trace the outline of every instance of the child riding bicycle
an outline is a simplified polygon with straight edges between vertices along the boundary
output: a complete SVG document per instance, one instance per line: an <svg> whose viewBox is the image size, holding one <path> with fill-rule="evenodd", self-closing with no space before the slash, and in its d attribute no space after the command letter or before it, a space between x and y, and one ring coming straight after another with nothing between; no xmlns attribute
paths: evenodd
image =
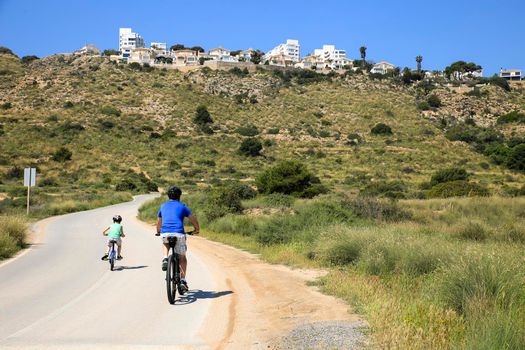
<svg viewBox="0 0 525 350"><path fill-rule="evenodd" d="M117 254L117 259L120 260L123 258L121 254L122 246L122 242L121 237L126 237L123 230L123 226L121 224L123 218L119 215L115 215L113 218L113 224L109 227L104 230L103 233L104 236L108 236L108 240L107 245L108 246L107 251L101 260L107 260L111 247L111 241L116 241L117 247L118 247Z"/></svg>

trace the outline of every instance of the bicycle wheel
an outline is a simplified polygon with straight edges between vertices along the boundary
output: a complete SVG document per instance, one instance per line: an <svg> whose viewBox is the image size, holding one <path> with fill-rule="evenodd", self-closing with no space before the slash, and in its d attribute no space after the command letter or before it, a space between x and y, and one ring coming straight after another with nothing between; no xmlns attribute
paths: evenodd
<svg viewBox="0 0 525 350"><path fill-rule="evenodd" d="M110 264L110 270L112 271L114 270L115 256L114 252L112 251L110 254L109 262Z"/></svg>
<svg viewBox="0 0 525 350"><path fill-rule="evenodd" d="M177 283L176 278L178 271L178 263L176 258L171 254L168 258L168 264L166 272L166 280L167 288L168 300L170 304L174 304L176 297Z"/></svg>

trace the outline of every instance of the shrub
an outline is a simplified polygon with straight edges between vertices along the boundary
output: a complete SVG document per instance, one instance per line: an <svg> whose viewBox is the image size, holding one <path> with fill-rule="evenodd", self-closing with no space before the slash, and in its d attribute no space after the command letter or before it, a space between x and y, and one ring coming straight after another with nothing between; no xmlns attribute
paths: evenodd
<svg viewBox="0 0 525 350"><path fill-rule="evenodd" d="M301 193L312 186L313 175L311 174L303 163L292 160L287 161L283 161L272 167L266 170L257 176L256 183L259 192L265 194L277 193L290 194L294 194Z"/></svg>
<svg viewBox="0 0 525 350"><path fill-rule="evenodd" d="M371 133L375 135L391 135L392 133L392 129L387 125L383 123L378 123L371 129Z"/></svg>
<svg viewBox="0 0 525 350"><path fill-rule="evenodd" d="M469 222L458 229L457 234L460 238L468 240L479 241L485 241L488 237L488 233L484 226L476 222Z"/></svg>
<svg viewBox="0 0 525 350"><path fill-rule="evenodd" d="M522 273L516 264L512 264L503 260L502 258L493 256L484 256L480 257L471 256L460 260L448 268L440 280L438 291L438 296L446 306L451 308L462 315L468 315L469 311L474 311L473 307L478 307L482 309L490 308L496 306L506 309L513 303L520 302L521 295L523 288L520 284Z"/></svg>
<svg viewBox="0 0 525 350"><path fill-rule="evenodd" d="M101 120L100 123L101 127L105 129L112 129L115 125L113 121L107 120Z"/></svg>
<svg viewBox="0 0 525 350"><path fill-rule="evenodd" d="M11 55L17 57L16 54L14 54L12 50L6 47L0 46L0 54L6 54Z"/></svg>
<svg viewBox="0 0 525 350"><path fill-rule="evenodd" d="M513 111L501 116L497 119L497 124L516 123L525 123L525 114L521 113L517 111Z"/></svg>
<svg viewBox="0 0 525 350"><path fill-rule="evenodd" d="M356 145L362 143L362 139L360 135L356 133L349 133L347 137L347 143L351 145Z"/></svg>
<svg viewBox="0 0 525 350"><path fill-rule="evenodd" d="M213 120L205 105L201 105L197 107L195 116L193 120L197 125L209 124L213 123Z"/></svg>
<svg viewBox="0 0 525 350"><path fill-rule="evenodd" d="M128 63L128 67L133 70L138 70L138 71L142 70L142 66L137 62L133 62L129 64Z"/></svg>
<svg viewBox="0 0 525 350"><path fill-rule="evenodd" d="M261 151L263 148L262 143L257 139L253 138L244 139L240 146L239 151L242 155L256 157L254 156L259 156Z"/></svg>
<svg viewBox="0 0 525 350"><path fill-rule="evenodd" d="M68 149L64 147L60 147L52 156L53 161L62 162L70 161L72 156L72 152Z"/></svg>
<svg viewBox="0 0 525 350"><path fill-rule="evenodd" d="M439 184L435 186L427 192L427 198L446 198L450 197L479 196L488 196L489 192L488 189L478 184L460 180L456 180L458 181L453 181Z"/></svg>
<svg viewBox="0 0 525 350"><path fill-rule="evenodd" d="M259 131L257 127L253 125L246 125L248 126L243 126L236 129L236 132L241 135L244 136L255 136L259 134Z"/></svg>
<svg viewBox="0 0 525 350"><path fill-rule="evenodd" d="M28 64L34 61L39 59L40 58L34 55L27 55L29 56L24 56L21 58L21 62L24 64Z"/></svg>
<svg viewBox="0 0 525 350"><path fill-rule="evenodd" d="M279 134L280 130L279 128L270 128L267 130L267 134L271 134L276 135L274 134Z"/></svg>
<svg viewBox="0 0 525 350"><path fill-rule="evenodd" d="M360 195L365 196L374 196L390 198L395 199L405 198L406 185L401 182L397 181L391 181L389 182L376 182L368 184L360 193Z"/></svg>
<svg viewBox="0 0 525 350"><path fill-rule="evenodd" d="M234 191L231 191L229 187L218 187L208 191L206 195L206 202L203 209L206 219L210 222L229 214L233 214L242 212L241 198L238 192Z"/></svg>
<svg viewBox="0 0 525 350"><path fill-rule="evenodd" d="M69 109L74 107L74 104L70 101L66 101L63 105L63 106L65 109Z"/></svg>
<svg viewBox="0 0 525 350"><path fill-rule="evenodd" d="M295 199L293 196L287 195L280 193L272 193L270 194L265 196L261 198L262 203L267 206L269 207L278 208L288 208L292 206L295 201Z"/></svg>
<svg viewBox="0 0 525 350"><path fill-rule="evenodd" d="M469 175L464 168L449 168L447 169L440 170L434 173L431 177L430 184L434 186L441 183L460 180L467 181L469 177Z"/></svg>
<svg viewBox="0 0 525 350"><path fill-rule="evenodd" d="M357 261L362 251L365 247L365 240L351 239L350 240L348 236L346 240L337 240L330 245L321 255L322 259L326 261L332 265L338 266L351 264Z"/></svg>
<svg viewBox="0 0 525 350"><path fill-rule="evenodd" d="M229 214L225 216L217 219L211 223L209 227L212 231L239 234L243 236L249 236L254 235L257 230L257 225L256 220L252 217L244 215L237 215Z"/></svg>
<svg viewBox="0 0 525 350"><path fill-rule="evenodd" d="M510 150L507 157L506 162L507 167L511 169L522 171L525 171L525 144L520 144L510 149Z"/></svg>
<svg viewBox="0 0 525 350"><path fill-rule="evenodd" d="M8 170L5 176L6 179L19 179L23 177L24 173L24 169L20 167L16 166L14 166Z"/></svg>
<svg viewBox="0 0 525 350"><path fill-rule="evenodd" d="M350 208L355 215L361 218L368 219L391 221L397 221L410 219L411 215L400 207L396 202L392 201L379 200L373 197L366 197L361 196L344 202L346 206Z"/></svg>
<svg viewBox="0 0 525 350"><path fill-rule="evenodd" d="M12 108L12 104L10 102L6 102L0 105L1 110L2 109L6 110Z"/></svg>
<svg viewBox="0 0 525 350"><path fill-rule="evenodd" d="M128 179L122 179L116 186L116 191L122 191L120 192L131 191L135 191L137 188L137 186L132 180Z"/></svg>
<svg viewBox="0 0 525 350"><path fill-rule="evenodd" d="M100 111L102 114L111 115L118 117L121 115L121 111L117 108L110 106L103 106L101 109L100 107Z"/></svg>
<svg viewBox="0 0 525 350"><path fill-rule="evenodd" d="M430 95L427 100L428 105L433 108L438 108L442 106L442 104L440 98L436 95Z"/></svg>

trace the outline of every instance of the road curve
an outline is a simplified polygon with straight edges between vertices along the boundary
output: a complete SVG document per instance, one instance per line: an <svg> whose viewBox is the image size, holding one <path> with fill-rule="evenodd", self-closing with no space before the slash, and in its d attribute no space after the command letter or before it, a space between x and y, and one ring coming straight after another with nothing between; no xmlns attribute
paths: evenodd
<svg viewBox="0 0 525 350"><path fill-rule="evenodd" d="M322 294L314 288L306 286L306 281L319 277L321 271L299 270L277 265L269 265L252 254L199 237L189 237L188 296L172 306L168 303L165 290L164 273L160 270L161 248L159 238L154 236L154 228L136 219L137 208L153 195L142 195L130 202L98 209L56 217L39 222L37 243L17 258L0 265L0 349L22 348L27 349L227 349L354 348L336 343L326 343L326 339L335 339L330 332L354 343L354 329L362 324L358 316L350 313L348 306L340 300ZM115 271L109 271L109 264L100 260L105 248L105 238L100 234L116 213L122 215L126 236L123 240L123 260L117 262ZM301 337L314 341L305 346L285 345L280 341L289 334L296 338L294 330L313 330L323 324L328 321L320 336Z"/></svg>
<svg viewBox="0 0 525 350"><path fill-rule="evenodd" d="M135 218L138 207L153 195L137 196L132 202L61 216L53 219L45 226L41 243L36 244L24 255L0 267L0 348L29 348L116 347L129 348L135 346L157 348L208 348L199 335L213 298L227 297L230 291L216 291L214 281L208 270L198 257L189 252L189 276L190 289L195 286L186 299L179 299L175 306L168 304L165 291L164 274L160 269L161 253L159 238L153 235L153 229L140 222ZM109 264L100 260L104 250L105 238L101 234L102 230L111 224L111 217L116 214L122 215L126 236L123 240L123 260L116 262L116 271L109 271Z"/></svg>

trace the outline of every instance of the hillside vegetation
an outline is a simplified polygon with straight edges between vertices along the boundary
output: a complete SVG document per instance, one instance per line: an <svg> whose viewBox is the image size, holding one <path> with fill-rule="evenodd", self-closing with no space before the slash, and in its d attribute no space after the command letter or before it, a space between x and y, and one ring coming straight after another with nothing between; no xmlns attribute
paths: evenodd
<svg viewBox="0 0 525 350"><path fill-rule="evenodd" d="M352 73L323 75L310 71L213 71L206 69L189 73L135 66L117 65L102 57L50 56L24 65L13 55L0 55L0 151L0 214L10 216L24 212L25 190L21 185L21 169L32 164L39 173L31 215L41 217L127 200L131 194L155 191L177 183L186 192L183 198L198 215L208 236L258 253L271 262L328 269L330 274L316 283L326 292L344 298L364 315L370 326L372 347L410 349L500 349L518 349L525 341L525 297L523 263L524 225L525 117L525 98L520 85L510 89L495 78L480 86L457 86L439 81L421 82ZM141 207L140 218L153 221L161 199ZM10 249L17 250L12 235Z"/></svg>

